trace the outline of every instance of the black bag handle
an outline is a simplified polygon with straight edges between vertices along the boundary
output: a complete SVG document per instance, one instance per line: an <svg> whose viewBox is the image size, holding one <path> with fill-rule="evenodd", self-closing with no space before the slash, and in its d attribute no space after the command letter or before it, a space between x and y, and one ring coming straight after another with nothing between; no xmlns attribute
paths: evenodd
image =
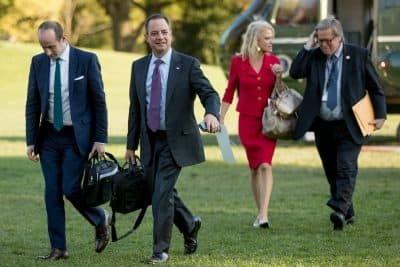
<svg viewBox="0 0 400 267"><path fill-rule="evenodd" d="M105 155L120 167L119 163L113 154L109 153L110 152L105 152L105 154L103 155Z"/></svg>
<svg viewBox="0 0 400 267"><path fill-rule="evenodd" d="M129 160L129 162L127 161L126 160L122 166L123 169L127 164L129 165L129 169L132 169L134 165L135 166L140 166L142 165L141 162L140 158L136 155L134 155L135 159L135 164L132 164Z"/></svg>
<svg viewBox="0 0 400 267"><path fill-rule="evenodd" d="M87 170L94 166L97 162L99 162L101 158L107 159L106 158L105 156L106 156L110 159L118 166L118 170L122 170L120 169L122 168L117 160L114 155L108 152L105 152L104 156L100 157L99 156L97 152L97 150L87 161L85 164L85 168L83 169Z"/></svg>
<svg viewBox="0 0 400 267"><path fill-rule="evenodd" d="M101 159L106 159L106 156L119 166L120 166L119 162L117 160L114 155L108 152L104 152L104 155L100 157L96 150L88 160L88 162L91 162L92 164L93 165L95 161L99 161Z"/></svg>

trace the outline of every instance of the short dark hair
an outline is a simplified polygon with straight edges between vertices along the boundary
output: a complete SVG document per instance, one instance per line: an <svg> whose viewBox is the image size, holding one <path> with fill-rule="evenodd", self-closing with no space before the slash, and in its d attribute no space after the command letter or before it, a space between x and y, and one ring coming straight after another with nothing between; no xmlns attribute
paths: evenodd
<svg viewBox="0 0 400 267"><path fill-rule="evenodd" d="M59 40L63 37L64 33L64 31L61 25L61 24L56 21L46 21L42 23L41 23L38 29L38 31L51 29L54 30L57 40Z"/></svg>
<svg viewBox="0 0 400 267"><path fill-rule="evenodd" d="M144 23L146 33L148 33L148 29L149 23L151 20L160 19L164 19L169 26L170 26L170 24L169 19L165 16L161 14L153 14L151 15L146 19L145 24Z"/></svg>

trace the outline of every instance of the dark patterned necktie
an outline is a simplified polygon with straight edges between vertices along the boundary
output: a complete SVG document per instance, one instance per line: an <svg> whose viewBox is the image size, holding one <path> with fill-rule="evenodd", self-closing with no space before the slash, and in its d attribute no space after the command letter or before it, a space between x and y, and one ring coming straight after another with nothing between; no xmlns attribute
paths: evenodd
<svg viewBox="0 0 400 267"><path fill-rule="evenodd" d="M53 125L56 130L59 131L63 128L63 116L62 103L61 82L60 60L60 58L57 58L56 61L55 73L54 86L54 102Z"/></svg>
<svg viewBox="0 0 400 267"><path fill-rule="evenodd" d="M327 99L327 105L330 110L334 110L337 105L337 87L338 73L337 64L338 58L334 55L332 55L330 61L331 59L331 68L327 84L327 90L328 94Z"/></svg>
<svg viewBox="0 0 400 267"><path fill-rule="evenodd" d="M161 98L161 89L162 89L160 72L159 67L162 62L162 60L158 59L154 62L155 66L152 77L151 91L150 102L150 106L148 112L147 123L149 128L154 132L158 130L160 126L160 120Z"/></svg>

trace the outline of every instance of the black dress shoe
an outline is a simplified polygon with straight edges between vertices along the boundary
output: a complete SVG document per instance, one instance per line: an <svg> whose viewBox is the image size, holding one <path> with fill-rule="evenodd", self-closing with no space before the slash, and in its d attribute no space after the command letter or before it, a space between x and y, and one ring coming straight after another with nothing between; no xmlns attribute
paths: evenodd
<svg viewBox="0 0 400 267"><path fill-rule="evenodd" d="M64 259L68 259L69 257L68 251L64 250L56 249L58 248L53 248L48 255L40 256L37 257L37 259L44 260L55 260Z"/></svg>
<svg viewBox="0 0 400 267"><path fill-rule="evenodd" d="M167 253L165 252L161 252L163 253L155 253L148 259L148 263L151 264L157 264L162 263L167 261L169 257Z"/></svg>
<svg viewBox="0 0 400 267"><path fill-rule="evenodd" d="M190 254L194 253L197 249L198 244L197 239L198 232L201 227L201 218L196 216L194 219L194 227L190 234L184 236L184 254Z"/></svg>
<svg viewBox="0 0 400 267"><path fill-rule="evenodd" d="M346 222L345 217L342 213L338 212L334 211L336 212L332 212L330 216L330 219L333 224L333 229L336 230L343 230L343 228Z"/></svg>
<svg viewBox="0 0 400 267"><path fill-rule="evenodd" d="M110 217L108 213L108 212L105 211L105 221L95 228L96 235L95 242L95 251L99 253L103 251L106 247L109 241L110 237L109 223Z"/></svg>

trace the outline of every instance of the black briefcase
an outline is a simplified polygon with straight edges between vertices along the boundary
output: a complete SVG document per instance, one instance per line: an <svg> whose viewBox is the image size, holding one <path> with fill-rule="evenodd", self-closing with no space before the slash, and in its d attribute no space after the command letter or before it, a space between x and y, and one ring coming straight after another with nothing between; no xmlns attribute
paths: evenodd
<svg viewBox="0 0 400 267"><path fill-rule="evenodd" d="M136 157L136 165L129 164L125 163L117 174L113 176L112 183L112 194L110 204L112 210L111 229L112 241L114 242L127 236L133 232L141 223L145 214L147 208L151 202L151 195L146 178L144 174L144 170L138 157ZM126 214L137 210L141 210L134 224L129 231L118 238L115 227L116 217L116 213Z"/></svg>
<svg viewBox="0 0 400 267"><path fill-rule="evenodd" d="M87 205L93 207L98 206L110 201L112 193L112 180L114 175L118 173L120 167L116 159L111 153L105 152L105 157L99 157L96 152L87 162L85 166L83 175L82 184L82 190L84 195L85 201Z"/></svg>

